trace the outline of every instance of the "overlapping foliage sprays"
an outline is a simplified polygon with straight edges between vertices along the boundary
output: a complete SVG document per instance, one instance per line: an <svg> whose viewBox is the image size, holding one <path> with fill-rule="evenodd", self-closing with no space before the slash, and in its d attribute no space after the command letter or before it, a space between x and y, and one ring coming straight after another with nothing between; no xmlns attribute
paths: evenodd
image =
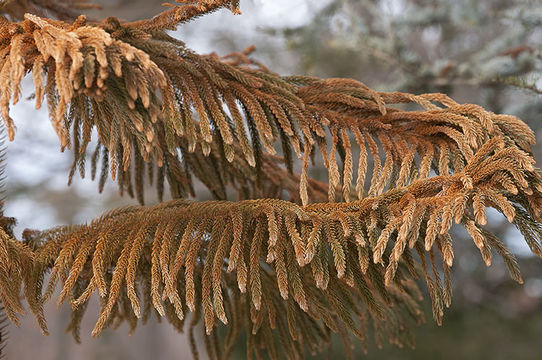
<svg viewBox="0 0 542 360"><path fill-rule="evenodd" d="M194 332L201 321L206 352L212 358L227 358L241 334L246 333L248 356L260 356L264 350L272 359L297 358L326 349L334 332L339 334L349 354L354 336L365 343L372 333L378 344L414 345L407 327L425 319L418 303L423 298L416 279L423 278L432 301L434 317L438 323L451 302L450 269L454 261L453 241L449 233L454 222L465 227L488 267L495 252L503 258L513 279L522 283L516 259L498 238L486 229L485 209L492 206L518 227L534 254L541 256L542 182L529 147L536 141L531 130L516 117L495 114L473 104L459 104L445 95L376 92L356 80L277 75L248 56L253 49L223 57L196 54L165 32L200 15L226 7L238 14L236 1L206 1L177 5L149 20L125 23L113 18L97 23L80 16L72 22L53 20L27 13L5 10L9 17L0 20L0 113L12 141L18 120L9 116L9 107L21 98L21 82L26 73L32 75L37 109L45 100L62 148L72 150L74 159L71 175L86 175L86 161L91 161L91 177L99 176L100 191L110 173L122 192L136 196L141 205L115 209L88 224L25 232L23 244L7 233L2 237L0 297L12 321L22 310L18 297L24 282L24 296L45 334L47 330L42 307L61 283L59 302L69 301L73 311L69 328L79 340L79 327L90 297L98 292L101 310L92 335L127 320L132 328L153 314L165 317L179 331L187 325L194 357L198 354ZM161 200L166 182L173 200L145 207L144 182L155 183ZM204 202L188 201L194 194L193 177L205 185L216 200ZM328 171L328 184L311 179L310 166L321 158ZM225 338L216 335L220 325L228 330Z"/></svg>

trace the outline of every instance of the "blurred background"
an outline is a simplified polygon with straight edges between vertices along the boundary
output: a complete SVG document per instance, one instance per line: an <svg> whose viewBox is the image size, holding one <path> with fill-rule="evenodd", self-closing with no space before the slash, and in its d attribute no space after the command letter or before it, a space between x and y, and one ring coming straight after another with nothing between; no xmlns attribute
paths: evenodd
<svg viewBox="0 0 542 360"><path fill-rule="evenodd" d="M542 2L538 0L273 0L241 0L242 16L235 16L223 10L182 26L173 34L197 52L223 55L255 44L257 49L253 56L280 74L306 74L324 77L348 77L357 79L378 90L447 93L457 101L479 104L492 111L519 116L535 130L538 140L542 141ZM415 329L416 349L399 349L389 344L378 350L372 343L367 354L358 353L360 358L370 359L542 359L542 261L531 256L518 231L507 224L506 219L495 212L489 212L489 227L503 238L519 258L525 284L521 286L510 280L503 263L497 259L487 270L468 235L456 229L454 248L457 260L453 268L454 294L452 306L445 314L443 326L439 327L432 320L428 301L425 324ZM26 228L44 229L60 224L82 223L99 215L106 209L136 202L132 199L119 197L116 186L111 183L98 195L97 184L87 179L77 179L67 188L67 179L72 159L70 152L60 153L58 141L45 112L34 110L34 102L29 100L12 108L18 128L15 142L8 144L7 216L18 218L17 236ZM10 325L10 338L6 352L8 359L117 359L191 359L186 336L175 332L170 325L152 320L129 336L126 325L116 331L106 330L98 340L91 337L90 332L97 315L97 307L90 305L82 330L82 344L77 344L63 332L69 321L69 310L65 305L59 308L52 301L45 310L51 335L46 338L41 335L32 316L24 316L20 329ZM89 14L97 18L113 16L128 20L151 17L163 9L160 0L101 0L104 10ZM318 358L342 359L341 344L337 343L330 354L323 354ZM542 145L533 148L540 167L542 163ZM244 358L242 345L234 358ZM146 198L149 205L157 200Z"/></svg>

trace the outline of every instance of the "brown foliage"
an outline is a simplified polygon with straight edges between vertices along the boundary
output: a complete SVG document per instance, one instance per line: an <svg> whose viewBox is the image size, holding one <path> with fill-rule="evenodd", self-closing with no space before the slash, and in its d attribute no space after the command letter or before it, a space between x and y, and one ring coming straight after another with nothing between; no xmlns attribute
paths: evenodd
<svg viewBox="0 0 542 360"><path fill-rule="evenodd" d="M461 224L471 236L485 263L491 265L493 250L503 258L513 279L522 282L515 258L495 235L484 228L486 207L494 207L519 228L534 254L541 256L542 183L529 148L535 141L533 132L516 117L493 114L476 105L457 103L445 95L378 92L352 79L321 79L303 76L281 77L248 57L252 49L224 57L197 55L164 32L197 16L225 7L238 11L235 1L202 1L196 4L175 6L152 19L128 23L111 18L101 23L88 23L83 15L71 23L25 14L23 22L0 21L0 113L13 140L16 125L9 115L9 104L19 101L21 79L32 72L38 109L46 98L52 123L63 147L73 149L74 162L70 177L78 170L83 177L94 130L97 135L96 148L90 156L94 178L101 157L100 188L110 172L121 188L143 203L144 178L156 183L161 198L166 178L173 200L149 207L137 206L113 210L88 225L56 228L45 232L25 232L27 246L2 235L0 295L9 315L21 311L18 295L23 280L26 300L46 333L42 307L60 281L62 288L59 303L69 299L74 313L69 328L78 340L80 322L91 294L99 292L102 309L92 335L126 320L134 329L140 316L145 320L153 313L166 318L181 330L190 311L190 335L203 318L207 351L212 358L227 357L243 330L247 330L249 357L265 349L271 358L298 358L324 349L335 331L350 348L350 334L364 341L371 326L379 344L385 338L398 345L413 344L405 328L424 319L417 302L422 298L415 279L423 276L433 303L433 316L439 324L451 298L450 268L454 258L451 224ZM218 201L194 202L181 199L193 195L192 175L201 181ZM309 164L319 152L330 177L327 185L310 178ZM218 320L228 327L223 352L217 336ZM295 155L301 161L301 174L294 173ZM234 189L238 202L225 201ZM51 274L46 288L41 287L47 273Z"/></svg>

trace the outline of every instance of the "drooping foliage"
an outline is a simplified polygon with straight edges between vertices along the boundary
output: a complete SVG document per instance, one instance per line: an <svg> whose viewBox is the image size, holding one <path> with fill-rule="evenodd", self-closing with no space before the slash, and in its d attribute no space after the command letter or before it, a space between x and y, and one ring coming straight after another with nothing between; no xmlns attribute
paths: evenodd
<svg viewBox="0 0 542 360"><path fill-rule="evenodd" d="M14 238L13 231L13 227L16 219L4 216L4 204L6 152L5 135L2 127L0 130L0 243L0 358L4 358L4 350L7 340L7 324L8 317L13 323L18 324L17 313L24 313L23 305L20 300L20 291L23 281L27 286L32 270L33 254L27 246Z"/></svg>
<svg viewBox="0 0 542 360"><path fill-rule="evenodd" d="M530 150L535 134L514 116L498 115L471 104L459 104L445 95L378 92L352 79L321 79L304 76L280 76L248 57L252 49L222 57L196 54L164 31L198 16L225 6L238 13L236 1L207 1L175 6L151 19L129 23L110 18L101 23L88 22L83 15L69 23L26 14L21 22L0 21L0 113L13 140L16 121L9 116L9 105L20 100L22 78L31 72L38 109L45 100L62 148L70 148L75 156L70 178L78 171L83 177L89 160L93 178L101 165L100 188L111 173L121 189L144 203L144 181L155 183L161 198L167 181L173 200L146 207L142 205L112 210L88 224L24 232L24 245L5 232L0 295L12 320L21 309L18 295L24 281L24 296L43 331L47 332L42 307L61 283L59 302L69 301L73 311L69 328L79 340L79 326L91 295L100 294L100 314L92 335L126 320L132 328L152 314L163 316L180 331L187 320L194 357L197 353L193 331L201 321L207 353L212 358L228 357L240 335L246 330L249 358L264 351L273 359L296 358L323 350L330 342L331 333L338 333L349 351L352 336L366 342L371 331L379 344L385 340L401 346L414 343L405 329L424 320L418 278L423 278L433 304L433 316L440 324L444 308L451 304L450 270L454 257L450 228L455 221L466 229L488 267L495 252L503 258L513 279L522 283L516 259L496 236L486 229L486 207L493 207L518 227L534 254L541 256L542 182ZM194 195L193 177L204 183L216 201L194 202L185 199ZM310 163L322 160L329 173L327 185L311 178ZM227 336L219 339L217 327L226 326Z"/></svg>

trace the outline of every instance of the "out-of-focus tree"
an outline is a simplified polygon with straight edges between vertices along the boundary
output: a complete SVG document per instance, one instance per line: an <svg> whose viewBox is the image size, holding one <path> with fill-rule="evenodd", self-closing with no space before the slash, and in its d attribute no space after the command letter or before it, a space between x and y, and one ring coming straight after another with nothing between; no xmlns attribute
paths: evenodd
<svg viewBox="0 0 542 360"><path fill-rule="evenodd" d="M542 50L542 2L534 0L479 1L473 0L434 0L430 1L408 0L334 0L316 14L313 22L306 26L284 29L268 29L268 31L281 33L287 38L290 48L300 54L302 70L321 76L354 76L373 86L388 90L394 89L416 93L427 92L442 92L454 95L460 99L473 99L495 111L511 112L519 115L531 125L535 125L534 116L540 113L542 106L541 94ZM520 93L513 89L524 89Z"/></svg>

